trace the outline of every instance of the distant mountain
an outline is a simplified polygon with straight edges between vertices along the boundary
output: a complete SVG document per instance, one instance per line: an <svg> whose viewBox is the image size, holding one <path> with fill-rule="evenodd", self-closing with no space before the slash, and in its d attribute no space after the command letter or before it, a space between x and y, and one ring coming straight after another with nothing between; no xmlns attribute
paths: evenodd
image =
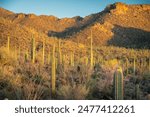
<svg viewBox="0 0 150 117"><path fill-rule="evenodd" d="M17 14L6 10L0 7L0 34L1 38L0 40L0 44L5 43L8 33L12 39L15 40L14 43L20 43L23 41L28 41L33 33L34 33L37 38L40 36L39 40L44 39L42 38L51 39L52 37L56 37L67 40L81 43L87 45L90 43L89 38L92 29L92 33L94 41L94 45L96 46L111 45L124 47L135 48L150 48L150 4L144 5L129 5L122 3L116 3L107 6L103 11L95 14L92 14L83 18L79 16L71 18L66 18L60 19L54 16L47 16L45 15L37 16L33 14L25 14L21 13Z"/></svg>

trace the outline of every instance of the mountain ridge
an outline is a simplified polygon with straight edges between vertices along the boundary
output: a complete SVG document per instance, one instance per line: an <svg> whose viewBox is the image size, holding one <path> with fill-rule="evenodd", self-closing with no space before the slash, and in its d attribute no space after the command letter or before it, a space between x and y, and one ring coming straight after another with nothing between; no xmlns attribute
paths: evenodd
<svg viewBox="0 0 150 117"><path fill-rule="evenodd" d="M150 6L149 4L135 5L126 5L128 4L118 2L107 6L103 11L98 13L92 14L83 18L79 16L78 16L71 18L64 18L60 19L54 16L50 16L42 15L38 16L34 14L26 14L20 13L16 14L7 10L0 8L0 15L1 19L10 21L12 24L17 25L31 29L38 33L39 31L43 36L44 34L44 38L53 38L55 37L81 43L88 46L89 44L88 38L90 35L91 30L93 30L94 44L95 46L110 45L133 48L150 48L150 14ZM3 34L3 30L2 28L0 32L2 36ZM1 27L2 27L2 21L0 26ZM4 23L3 23L4 26L6 24ZM128 33L131 32L133 33Z"/></svg>

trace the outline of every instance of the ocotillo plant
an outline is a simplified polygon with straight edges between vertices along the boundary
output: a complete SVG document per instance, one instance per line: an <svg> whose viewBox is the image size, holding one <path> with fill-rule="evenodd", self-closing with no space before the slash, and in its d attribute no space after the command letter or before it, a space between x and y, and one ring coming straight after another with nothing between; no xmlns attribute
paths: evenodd
<svg viewBox="0 0 150 117"><path fill-rule="evenodd" d="M10 37L8 35L7 40L7 50L9 54L10 48Z"/></svg>
<svg viewBox="0 0 150 117"><path fill-rule="evenodd" d="M36 50L35 43L35 39L32 35L31 48L31 57L32 63L35 63L35 48Z"/></svg>
<svg viewBox="0 0 150 117"><path fill-rule="evenodd" d="M123 100L123 75L122 68L120 67L118 67L114 74L113 84L114 86L114 99L117 100Z"/></svg>
<svg viewBox="0 0 150 117"><path fill-rule="evenodd" d="M42 63L44 66L45 60L45 39L43 39L43 43L42 54Z"/></svg>
<svg viewBox="0 0 150 117"><path fill-rule="evenodd" d="M56 83L56 67L55 54L55 43L53 46L52 59L52 77L51 75L52 81L52 96L55 96L55 92L56 86L55 87Z"/></svg>
<svg viewBox="0 0 150 117"><path fill-rule="evenodd" d="M91 31L91 37L90 50L90 63L92 69L93 67L93 38L92 29Z"/></svg>

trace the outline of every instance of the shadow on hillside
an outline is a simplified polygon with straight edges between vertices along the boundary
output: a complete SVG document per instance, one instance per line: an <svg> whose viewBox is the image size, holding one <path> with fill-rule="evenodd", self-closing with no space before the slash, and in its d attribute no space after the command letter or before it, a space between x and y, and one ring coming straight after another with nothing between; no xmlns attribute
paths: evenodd
<svg viewBox="0 0 150 117"><path fill-rule="evenodd" d="M94 23L98 21L99 23L103 23L103 19L102 16L105 15L105 11L103 11L103 12L91 15L86 17L81 21L77 22L77 24L75 26L71 27L65 29L64 31L60 32L50 31L52 30L48 31L48 36L51 37L65 38L69 38L69 37L74 35L88 27L93 25Z"/></svg>
<svg viewBox="0 0 150 117"><path fill-rule="evenodd" d="M107 42L109 46L110 45L122 47L131 48L143 48L150 49L150 32L135 28L129 27L131 28L126 27L122 27L118 25L114 25L116 26L112 29L112 31L114 34L114 36Z"/></svg>

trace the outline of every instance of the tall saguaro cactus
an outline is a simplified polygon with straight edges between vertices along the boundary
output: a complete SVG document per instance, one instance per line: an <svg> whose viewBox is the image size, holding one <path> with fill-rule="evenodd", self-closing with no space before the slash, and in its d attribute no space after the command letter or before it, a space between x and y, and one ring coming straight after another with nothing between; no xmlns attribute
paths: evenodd
<svg viewBox="0 0 150 117"><path fill-rule="evenodd" d="M92 69L93 67L93 38L92 29L91 31L91 36L90 49L90 63Z"/></svg>
<svg viewBox="0 0 150 117"><path fill-rule="evenodd" d="M136 60L134 56L133 65L133 70L134 76L136 73L135 74L136 71Z"/></svg>
<svg viewBox="0 0 150 117"><path fill-rule="evenodd" d="M32 35L31 48L31 57L32 63L35 63L35 48L36 50L35 43L35 39Z"/></svg>
<svg viewBox="0 0 150 117"><path fill-rule="evenodd" d="M113 84L114 86L114 96L115 100L123 100L123 75L122 68L120 67L118 67L114 74Z"/></svg>
<svg viewBox="0 0 150 117"><path fill-rule="evenodd" d="M42 54L42 63L44 66L45 60L45 39L43 39L43 43Z"/></svg>
<svg viewBox="0 0 150 117"><path fill-rule="evenodd" d="M8 35L7 40L7 50L9 54L10 48L10 37Z"/></svg>
<svg viewBox="0 0 150 117"><path fill-rule="evenodd" d="M58 43L58 55L59 53L58 58L59 64L62 64L62 58L61 45L61 40L59 38Z"/></svg>
<svg viewBox="0 0 150 117"><path fill-rule="evenodd" d="M55 96L56 82L56 66L55 53L55 43L53 46L52 59L52 77L51 75L52 81L52 96Z"/></svg>

